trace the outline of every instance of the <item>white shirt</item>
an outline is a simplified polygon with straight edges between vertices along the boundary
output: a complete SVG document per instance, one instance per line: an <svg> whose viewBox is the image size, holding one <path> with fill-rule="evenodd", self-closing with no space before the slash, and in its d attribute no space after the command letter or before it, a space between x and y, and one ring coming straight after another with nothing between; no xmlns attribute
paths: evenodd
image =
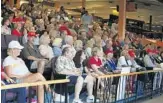
<svg viewBox="0 0 163 103"><path fill-rule="evenodd" d="M92 56L92 48L88 47L85 49L86 58L87 57L88 58Z"/></svg>
<svg viewBox="0 0 163 103"><path fill-rule="evenodd" d="M123 65L126 66L131 66L132 64L133 63L129 60L126 60L124 56L121 56L118 60L118 64L117 65L118 67L122 67Z"/></svg>
<svg viewBox="0 0 163 103"><path fill-rule="evenodd" d="M7 35L11 35L11 29L9 27L3 26L1 28L1 34Z"/></svg>
<svg viewBox="0 0 163 103"><path fill-rule="evenodd" d="M50 59L54 57L53 51L51 47L46 45L41 45L40 44L39 49L40 54L46 58L49 58Z"/></svg>
<svg viewBox="0 0 163 103"><path fill-rule="evenodd" d="M156 66L152 61L149 55L145 55L144 60L144 62L146 67L156 67Z"/></svg>
<svg viewBox="0 0 163 103"><path fill-rule="evenodd" d="M16 59L11 56L7 56L9 57L6 57L3 63L3 67L10 66L12 66L11 73L14 75L18 75L22 76L26 75L30 73L27 67L24 62L21 58L18 58Z"/></svg>

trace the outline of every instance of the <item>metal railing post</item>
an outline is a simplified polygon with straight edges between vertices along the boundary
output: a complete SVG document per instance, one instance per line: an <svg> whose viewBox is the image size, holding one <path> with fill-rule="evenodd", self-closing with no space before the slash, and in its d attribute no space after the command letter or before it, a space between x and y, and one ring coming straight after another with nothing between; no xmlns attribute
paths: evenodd
<svg viewBox="0 0 163 103"><path fill-rule="evenodd" d="M65 103L68 103L68 90L67 83L65 83Z"/></svg>
<svg viewBox="0 0 163 103"><path fill-rule="evenodd" d="M98 78L96 78L95 90L95 94L94 97L95 95L94 103L96 103L97 95L98 82Z"/></svg>

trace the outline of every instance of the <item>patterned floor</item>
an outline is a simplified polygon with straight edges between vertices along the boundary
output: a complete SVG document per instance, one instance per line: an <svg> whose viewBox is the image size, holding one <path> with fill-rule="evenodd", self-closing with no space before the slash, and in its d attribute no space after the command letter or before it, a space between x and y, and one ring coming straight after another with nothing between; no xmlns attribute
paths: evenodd
<svg viewBox="0 0 163 103"><path fill-rule="evenodd" d="M163 95L156 97L152 99L149 99L143 102L138 102L141 103L163 103Z"/></svg>

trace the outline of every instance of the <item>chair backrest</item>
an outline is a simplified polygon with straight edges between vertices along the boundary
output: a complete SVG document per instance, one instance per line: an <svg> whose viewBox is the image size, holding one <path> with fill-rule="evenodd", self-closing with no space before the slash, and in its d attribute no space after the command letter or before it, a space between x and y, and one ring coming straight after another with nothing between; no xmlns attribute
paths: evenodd
<svg viewBox="0 0 163 103"><path fill-rule="evenodd" d="M56 67L56 62L58 58L58 55L57 57L53 57L51 60L51 66L53 73L56 73L55 69Z"/></svg>
<svg viewBox="0 0 163 103"><path fill-rule="evenodd" d="M18 40L21 45L23 45L23 37L19 37Z"/></svg>
<svg viewBox="0 0 163 103"><path fill-rule="evenodd" d="M14 40L19 41L19 37L12 35L6 35L5 38L7 46L12 40Z"/></svg>
<svg viewBox="0 0 163 103"><path fill-rule="evenodd" d="M3 60L4 59L7 57L7 49L3 49L2 51L1 49L1 63Z"/></svg>
<svg viewBox="0 0 163 103"><path fill-rule="evenodd" d="M5 35L1 35L1 49L7 49L7 43L6 45Z"/></svg>

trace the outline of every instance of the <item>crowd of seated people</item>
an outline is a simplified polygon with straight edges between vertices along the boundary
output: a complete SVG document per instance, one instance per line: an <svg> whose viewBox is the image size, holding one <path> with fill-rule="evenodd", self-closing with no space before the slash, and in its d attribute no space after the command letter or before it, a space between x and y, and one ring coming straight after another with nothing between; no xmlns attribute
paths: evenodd
<svg viewBox="0 0 163 103"><path fill-rule="evenodd" d="M163 69L163 51L161 51L160 47L156 47L152 44L146 47L141 43L141 39L137 36L130 32L126 33L127 34L124 40L118 37L117 24L117 19L113 26L109 28L105 23L101 25L92 19L88 12L82 12L82 21L78 22L77 20L69 18L67 12L65 11L63 5L60 9L60 11L56 11L42 8L41 5L36 5L32 6L27 4L27 6L23 5L22 9L17 9L7 6L9 4L5 4L3 7L2 18L3 16L1 31L1 35L11 35L16 36L22 38L20 42L14 40L9 43L8 48L8 55L3 62L3 66L5 78L9 83L29 83L39 81L46 81L42 74L48 69L53 67L51 65L53 58L57 57L55 65L56 66L55 70L57 74L55 75L61 74L66 75L66 78L70 79L70 83L75 85L75 95L73 103L83 103L80 99L80 93L83 87L83 84L87 84L88 97L86 101L89 103L94 101L93 89L95 78L102 75L118 74L121 73L121 68L126 67L131 67L131 73L141 69L145 70L149 68L152 70L156 68ZM38 103L44 103L44 91L43 86L38 86ZM37 73L32 73L28 70L37 69ZM23 88L18 88L19 92L23 92L26 90ZM145 51L145 55L140 57L141 51ZM103 85L103 80L99 80L99 85ZM29 62L30 66L27 67L25 62ZM18 98L18 100L23 101L24 96L23 98ZM20 53L22 49L22 54L19 58ZM50 91L47 85L46 89ZM16 88L12 90L17 92ZM57 99L57 92L55 96ZM141 64L137 61L141 61ZM145 66L141 65L142 62L144 65Z"/></svg>

